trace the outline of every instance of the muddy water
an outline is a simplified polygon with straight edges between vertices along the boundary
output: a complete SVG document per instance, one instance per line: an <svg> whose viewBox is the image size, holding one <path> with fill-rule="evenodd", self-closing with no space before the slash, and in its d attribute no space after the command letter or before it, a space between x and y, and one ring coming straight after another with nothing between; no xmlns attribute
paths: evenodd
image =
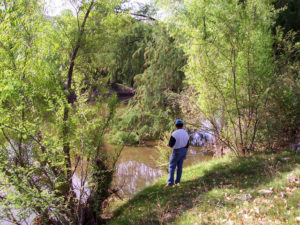
<svg viewBox="0 0 300 225"><path fill-rule="evenodd" d="M120 188L120 194L126 197L131 197L143 188L149 185L154 181L162 176L167 174L166 171L166 167L157 167L160 165L156 165L155 160L158 157L157 152L153 144L147 146L141 147L137 146L133 147L125 147L122 152L117 164L117 171L114 180L113 185ZM185 161L183 167L186 167L196 163L210 159L212 156L212 154L206 151L206 149L199 147L190 147L188 151L187 157ZM183 175L184 177L184 170Z"/></svg>

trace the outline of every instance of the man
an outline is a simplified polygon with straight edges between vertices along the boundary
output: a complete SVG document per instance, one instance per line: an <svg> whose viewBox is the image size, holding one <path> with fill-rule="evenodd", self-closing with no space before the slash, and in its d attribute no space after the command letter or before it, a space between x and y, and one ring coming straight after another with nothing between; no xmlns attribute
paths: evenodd
<svg viewBox="0 0 300 225"><path fill-rule="evenodd" d="M165 187L174 185L174 175L176 167L177 167L177 172L176 176L175 183L176 184L180 183L180 178L181 180L183 162L185 158L187 153L187 149L189 146L189 136L187 132L183 129L183 122L181 119L177 119L175 123L176 129L172 134L170 138L169 144L168 146L174 149L173 150L170 160L169 167L169 176L168 181Z"/></svg>

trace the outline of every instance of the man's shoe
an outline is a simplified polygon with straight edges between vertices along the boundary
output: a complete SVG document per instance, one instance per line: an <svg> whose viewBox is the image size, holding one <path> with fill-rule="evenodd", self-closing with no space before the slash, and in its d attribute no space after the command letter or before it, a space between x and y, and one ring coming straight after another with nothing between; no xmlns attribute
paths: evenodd
<svg viewBox="0 0 300 225"><path fill-rule="evenodd" d="M169 183L165 185L164 184L164 188L165 188L173 186L173 184L169 184Z"/></svg>

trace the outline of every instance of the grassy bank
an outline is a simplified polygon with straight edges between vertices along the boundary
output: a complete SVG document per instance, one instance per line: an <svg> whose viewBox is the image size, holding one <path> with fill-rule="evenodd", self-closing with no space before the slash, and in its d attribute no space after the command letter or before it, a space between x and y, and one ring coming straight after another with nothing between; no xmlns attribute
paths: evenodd
<svg viewBox="0 0 300 225"><path fill-rule="evenodd" d="M259 154L243 158L231 157L227 156L221 159L212 159L211 161L203 162L191 167L184 169L181 185L163 189L166 178L162 179L156 183L144 189L132 199L120 206L114 213L114 218L109 224L222 224L297 224L296 217L300 217L300 192L299 188L300 168L300 156L287 152L279 154Z"/></svg>

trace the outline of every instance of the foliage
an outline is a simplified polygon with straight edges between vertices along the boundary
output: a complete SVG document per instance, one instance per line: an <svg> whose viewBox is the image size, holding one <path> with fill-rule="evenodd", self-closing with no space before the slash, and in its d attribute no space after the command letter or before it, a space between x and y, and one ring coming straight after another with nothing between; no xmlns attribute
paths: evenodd
<svg viewBox="0 0 300 225"><path fill-rule="evenodd" d="M33 216L38 224L98 224L102 222L99 216L102 210L102 203L113 193L110 189L116 162L120 153L117 149L114 155L107 155L102 146L104 135L109 129L111 141L120 144L132 144L141 143L146 139L155 139L163 137L158 147L160 163L167 162L169 152L164 146L169 135L162 136L173 128L175 119L185 114L194 127L204 125L216 135L218 142L240 155L262 148L274 149L296 138L300 128L299 67L299 34L290 30L299 31L296 20L291 20L293 15L298 15L299 4L295 1L275 1L275 8L279 8L288 3L286 10L280 10L278 18L270 0L233 1L208 0L168 1L177 19L165 25L152 17L156 12L148 5L135 12L122 8L123 1L92 0L74 1L75 15L69 9L53 19L43 15L43 0L5 0L0 3L0 195L1 219L5 218L18 225ZM136 95L118 118L115 118L118 97L111 94L108 85L118 82L136 88ZM276 172L270 162L252 157L254 165L264 169L272 168L271 179ZM245 170L235 160L229 167L236 173ZM215 182L204 174L203 182L212 189ZM169 207L164 197L159 203L159 207ZM209 175L218 177L219 171L212 169ZM237 187L241 186L235 177L232 181ZM284 28L274 28L275 22ZM188 185L187 191L192 191L193 187ZM220 177L221 182L229 181ZM251 187L255 177L251 177Z"/></svg>
<svg viewBox="0 0 300 225"><path fill-rule="evenodd" d="M159 24L152 25L152 33L146 39L144 50L144 60L146 69L140 74L134 76L134 84L136 88L136 95L130 103L130 112L123 115L117 130L126 132L130 130L134 132L138 137L139 140L152 139L159 137L163 132L172 129L174 125L173 122L180 114L180 110L177 101L178 97L177 93L181 92L183 85L184 73L181 71L186 62L186 58L181 50L177 48L177 41L170 36L163 25Z"/></svg>
<svg viewBox="0 0 300 225"><path fill-rule="evenodd" d="M285 34L289 32L289 31L298 32L296 35L295 41L300 41L300 33L299 35L300 27L300 2L297 0L275 0L277 1L273 1L274 6L276 9L280 9L279 15L278 16L276 20L276 26L279 26L283 27Z"/></svg>
<svg viewBox="0 0 300 225"><path fill-rule="evenodd" d="M156 12L148 5L144 5L142 4L137 12L134 12L123 5L113 8L117 13L102 17L94 13L90 18L91 22L87 29L90 29L93 35L85 41L91 46L93 46L96 51L97 49L97 54L85 55L83 59L88 59L90 64L83 64L84 68L88 66L97 70L91 70L89 74L92 74L94 79L106 77L110 84L121 83L128 86L133 87L134 81L134 76L143 72L145 68L143 55L145 50L145 43L147 43L152 31L153 23L146 20L153 17L150 16ZM140 18L145 18L146 22L141 21ZM98 90L96 86L94 90ZM100 50L98 46L101 46Z"/></svg>
<svg viewBox="0 0 300 225"><path fill-rule="evenodd" d="M271 87L269 99L266 108L265 116L262 117L262 124L263 128L259 136L258 142L274 150L282 147L288 143L293 143L297 137L300 125L300 91L300 66L299 62L300 50L300 43L295 41L296 36L294 32L291 31L285 34L279 29L277 29L276 50L277 53L275 62L274 81Z"/></svg>
<svg viewBox="0 0 300 225"><path fill-rule="evenodd" d="M171 155L172 151L170 147L168 146L170 137L171 137L171 133L169 132L165 132L161 139L158 142L156 146L157 156L154 160L155 161L157 165L159 165L163 166L167 173L168 171L169 173L169 162Z"/></svg>
<svg viewBox="0 0 300 225"><path fill-rule="evenodd" d="M114 48L112 51L115 65L112 71L112 82L121 82L130 86L133 87L134 83L134 76L141 73L145 70L144 61L145 44L151 35L153 25L149 23L143 23L135 20L128 15L127 21L121 28L119 36L116 40L114 44Z"/></svg>
<svg viewBox="0 0 300 225"><path fill-rule="evenodd" d="M68 11L64 12L61 17L46 19L42 13L43 4L39 1L7 1L0 11L0 56L1 60L0 101L0 126L1 130L0 175L1 218L5 218L15 224L19 224L29 218L35 217L36 222L44 224L92 224L99 223L99 214L101 210L101 202L111 194L109 188L113 173L116 157L108 157L102 149L102 139L105 131L111 123L115 110L117 100L116 96L103 98L107 92L105 86L106 82L100 79L92 82L102 91L93 104L88 103L89 95L84 89L88 88L83 81L93 68L94 62L94 57L84 57L99 53L100 45L97 49L89 39L93 39L98 43L104 42L99 34L92 29L94 24L90 23L89 16L98 21L109 20L114 4L110 1L87 1L77 7L77 18Z"/></svg>
<svg viewBox="0 0 300 225"><path fill-rule="evenodd" d="M228 223L237 224L257 224L261 223L266 224L295 224L295 219L298 215L299 193L299 179L300 169L297 163L300 159L298 155L293 154L289 152L283 152L279 154L259 154L246 157L233 157L228 155L222 158L205 161L183 170L183 179L179 187L162 188L165 183L166 177L147 187L139 193L132 199L126 202L115 211L115 218L108 224L200 224L224 224ZM263 195L258 192L261 190L274 190L268 195Z"/></svg>
<svg viewBox="0 0 300 225"><path fill-rule="evenodd" d="M256 136L260 126L262 117L270 91L269 87L273 81L273 55L272 51L273 39L271 32L271 24L273 20L272 8L268 1L246 1L242 3L236 0L227 2L215 0L209 1L188 1L177 9L180 19L177 25L179 34L186 33L186 37L183 41L183 48L189 57L186 72L188 84L198 92L197 103L200 109L199 115L210 123L207 129L212 129L218 140L238 154L243 154L254 149Z"/></svg>

